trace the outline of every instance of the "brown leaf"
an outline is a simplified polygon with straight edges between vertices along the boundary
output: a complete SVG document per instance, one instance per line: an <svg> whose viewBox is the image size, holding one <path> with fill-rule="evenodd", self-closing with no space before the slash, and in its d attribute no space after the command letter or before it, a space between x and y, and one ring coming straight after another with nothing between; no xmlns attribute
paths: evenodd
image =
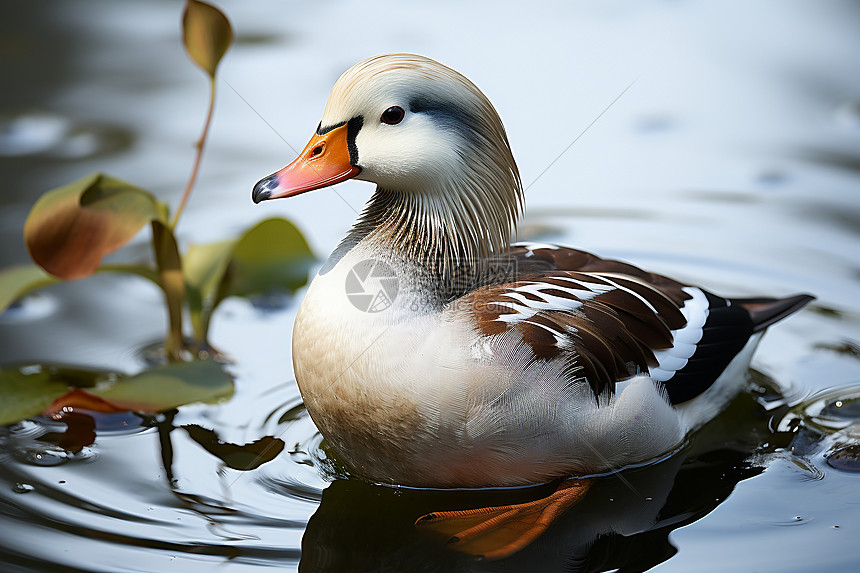
<svg viewBox="0 0 860 573"><path fill-rule="evenodd" d="M218 64L232 43L233 39L233 33L230 23L224 14L212 5L196 0L187 0L183 17L183 42L191 59L211 77L214 78Z"/></svg>
<svg viewBox="0 0 860 573"><path fill-rule="evenodd" d="M80 409L96 412L107 413L115 413L128 411L129 408L120 407L107 400L79 388L75 388L64 395L56 399L44 412L45 415L55 415L65 411Z"/></svg>
<svg viewBox="0 0 860 573"><path fill-rule="evenodd" d="M102 174L97 173L44 194L33 207L25 224L24 235L27 248L34 261L51 274L65 280L73 280L86 277L96 272L103 257L125 245L148 222L159 217L158 203L151 194L130 184Z"/></svg>

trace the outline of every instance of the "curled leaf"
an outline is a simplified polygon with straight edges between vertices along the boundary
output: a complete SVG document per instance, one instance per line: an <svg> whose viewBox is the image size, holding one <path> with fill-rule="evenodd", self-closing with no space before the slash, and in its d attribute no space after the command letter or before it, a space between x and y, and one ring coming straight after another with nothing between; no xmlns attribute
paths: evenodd
<svg viewBox="0 0 860 573"><path fill-rule="evenodd" d="M178 358L182 347L182 308L185 297L185 283L183 275L182 262L175 237L169 227L161 221L153 220L152 225L154 253L158 269L159 280L165 295L168 312L169 327L166 345L168 356L172 359Z"/></svg>
<svg viewBox="0 0 860 573"><path fill-rule="evenodd" d="M218 298L219 286L223 283L223 278L230 260L230 255L235 244L236 240L232 240L212 244L200 245L190 245L183 259L183 265L186 281L186 290L190 319L197 343L204 347L209 346L208 339L208 330L212 312Z"/></svg>
<svg viewBox="0 0 860 573"><path fill-rule="evenodd" d="M64 280L72 280L86 277L95 273L103 257L125 245L146 223L159 217L159 206L151 194L130 184L102 174L96 173L45 194L36 202L27 219L24 230L25 243L32 259L49 273Z"/></svg>
<svg viewBox="0 0 860 573"><path fill-rule="evenodd" d="M219 10L210 4L196 0L187 0L183 17L183 43L191 59L212 78L214 78L218 64L232 43L233 39L233 33L231 25L225 15Z"/></svg>

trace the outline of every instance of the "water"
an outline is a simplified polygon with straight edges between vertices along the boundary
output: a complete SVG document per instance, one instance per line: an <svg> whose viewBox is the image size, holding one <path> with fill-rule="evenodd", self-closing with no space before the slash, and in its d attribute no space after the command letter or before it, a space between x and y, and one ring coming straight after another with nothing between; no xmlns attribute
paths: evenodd
<svg viewBox="0 0 860 573"><path fill-rule="evenodd" d="M288 341L299 298L266 305L228 299L215 316L211 342L232 357L237 394L225 404L186 406L173 415L145 418L130 414L98 416L94 427L76 423L74 432L96 432L96 443L73 452L63 440L66 425L47 419L32 419L0 431L0 562L4 571L251 571L265 566L304 571L491 571L548 570L763 571L856 570L859 561L851 546L860 529L857 461L860 382L860 197L860 51L858 2L802 3L650 2L402 5L376 1L291 5L272 1L245 2L221 2L237 29L238 43L223 62L215 122L199 185L179 230L181 242L219 240L275 213L294 219L321 257L334 247L371 191L359 182L257 207L249 201L252 183L291 160L316 125L329 88L340 72L363 56L390 51L418 51L452 65L470 77L493 99L505 122L526 184L529 207L521 237L557 241L621 258L732 295L815 293L816 304L768 332L754 360L749 391L663 462L601 478L587 496L534 544L506 561L480 562L456 553L411 525L424 512L534 499L549 492L546 486L512 491L447 492L394 489L343 479L302 407L291 373ZM99 169L133 182L177 204L203 120L206 88L202 74L186 62L179 41L178 1L17 3L1 26L0 157L2 188L0 263L26 262L21 232L27 211L39 193ZM157 290L139 279L104 276L48 289L0 318L0 364L62 363L135 373L165 328ZM243 444L271 435L285 440L284 451L273 460L250 472L231 469L192 439L195 426L214 431L222 441ZM148 256L144 236L114 258L135 261ZM566 151L562 153L631 81L634 85Z"/></svg>

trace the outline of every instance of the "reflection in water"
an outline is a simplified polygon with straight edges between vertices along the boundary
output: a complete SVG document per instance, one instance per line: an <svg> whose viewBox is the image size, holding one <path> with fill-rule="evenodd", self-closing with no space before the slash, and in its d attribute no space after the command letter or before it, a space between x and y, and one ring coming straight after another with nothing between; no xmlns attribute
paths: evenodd
<svg viewBox="0 0 860 573"><path fill-rule="evenodd" d="M0 541L0 562L30 570L58 571L66 565L82 567L97 553L105 564L104 557L144 549L133 565L149 571L162 570L158 564L184 555L185 572L226 559L238 563L295 564L299 556L297 536L290 544L288 531L300 532L306 524L304 518L290 519L277 500L285 498L282 492L264 494L270 501L248 503L247 497L259 494L256 478L242 479L242 473L251 472L275 459L283 446L281 439L265 436L244 446L223 442L214 431L197 424L183 423L183 416L176 410L153 417L124 414L66 413L62 420L36 419L0 429L0 481L15 487L0 489L0 526L6 534ZM49 539L66 534L74 540L61 555L52 551ZM39 546L25 541L47 525L53 534L39 537ZM306 419L306 415L281 428L287 430ZM65 447L81 438L90 445ZM94 428L97 434L94 444L86 433ZM295 408L295 398L290 398L284 408ZM62 473L45 474L48 468Z"/></svg>
<svg viewBox="0 0 860 573"><path fill-rule="evenodd" d="M739 481L761 473L772 454L795 438L794 426L772 433L769 423L788 410L769 379L757 376L758 392L741 394L726 411L694 435L690 443L679 452L658 463L597 478L591 490L531 545L501 562L482 561L447 548L444 539L415 527L416 518L434 511L520 503L546 496L557 484L529 488L469 491L422 490L376 486L352 479L335 478L319 499L320 482L310 476L334 467L321 448L320 438L295 396L264 416L254 433L268 430L281 437L252 440L249 448L226 443L215 433L174 410L154 418L125 414L80 415L67 421L69 429L52 420L22 422L0 432L0 450L8 456L0 467L0 480L15 486L0 493L4 530L25 530L44 523L47 510L56 531L87 531L88 541L80 540L86 552L126 546L151 549L141 564L155 563L163 551L184 553L191 562L201 556L227 558L234 564L298 560L299 547L286 542L287 532L304 529L304 518L288 519L283 501L305 499L316 507L301 541L301 571L476 570L519 571L528 564L579 571L624 567L639 571L668 559L677 551L667 536L672 530L700 519L727 498ZM92 426L96 425L97 441L75 453L60 447ZM11 563L34 564L7 539L0 542L0 556ZM62 452L63 478L55 481L42 472L55 452ZM282 440L292 447L289 455L273 456L254 445ZM260 405L273 398L269 391L256 398ZM60 563L54 555L37 568L49 569L47 562ZM239 460L245 460L247 471L236 471ZM189 532L183 520L196 523ZM97 466L112 468L107 476Z"/></svg>
<svg viewBox="0 0 860 573"><path fill-rule="evenodd" d="M725 413L697 433L682 451L658 463L598 478L583 500L566 512L542 537L520 552L501 562L484 562L445 548L443 538L434 537L412 526L419 516L442 509L458 509L526 502L550 494L556 485L508 490L444 492L373 486L355 480L334 482L324 493L320 507L310 521L302 544L303 556L299 571L526 571L597 571L608 570L643 571L672 557L677 550L668 537L673 530L701 519L727 498L738 482L763 472L765 458L791 437L769 433L767 410L749 394L740 395Z"/></svg>
<svg viewBox="0 0 860 573"><path fill-rule="evenodd" d="M61 565L84 567L89 555L134 553L136 566L156 572L165 556L183 561L183 571L203 570L218 562L240 571L260 564L298 566L301 571L517 571L533 568L550 571L646 570L673 557L678 549L669 534L706 516L730 496L739 482L760 474L776 459L788 459L802 471L802 481L825 479L817 460L824 455L832 467L855 465L860 411L860 387L824 392L792 405L780 394L774 381L754 371L750 391L737 396L729 408L693 435L680 451L654 464L597 477L582 501L567 511L535 542L509 557L498 561L480 560L447 547L445 538L414 526L417 519L426 513L527 502L548 495L558 484L514 489L443 491L379 486L348 478L326 450L291 384L235 397L245 409L227 412L217 406L186 407L153 417L130 414L68 414L60 420L30 419L0 431L0 527L12 534L0 539L0 560L26 570L55 571ZM47 527L51 534L43 543L63 542L71 534L77 549L60 555L26 541ZM807 523L808 518L768 519L770 525ZM328 485L319 479L320 472L333 481ZM241 412L256 412L249 420Z"/></svg>
<svg viewBox="0 0 860 573"><path fill-rule="evenodd" d="M427 512L533 500L554 486L483 492L437 492L386 488L351 480L325 451L290 379L289 337L297 301L260 300L257 307L228 300L220 309L212 343L235 359L236 393L227 404L187 406L159 419L132 416L28 420L0 431L0 571L21 572L127 571L238 572L269 568L307 571L524 571L552 570L767 571L857 570L858 502L856 394L860 385L858 279L858 111L856 3L752 3L741 23L719 3L659 3L626 11L600 5L500 5L499 11L458 5L458 20L447 3L424 4L421 19L380 2L360 8L386 14L386 24L369 35L354 34L356 2L323 13L272 0L224 5L236 25L238 42L223 71L234 90L222 89L198 205L190 207L183 240L220 240L262 216L247 199L254 175L284 164L292 153L255 112L295 145L338 74L361 53L416 50L476 73L505 119L525 179L531 180L546 167L630 76L642 76L635 88L530 189L527 236L593 249L730 293L813 291L821 302L766 335L754 364L779 382L757 376L754 389L691 438L689 446L662 462L599 478L590 492L531 546L503 561L479 561L445 547L444 540L414 528L414 520ZM1 266L27 261L21 234L27 211L41 192L101 169L154 191L162 200L181 189L199 122L199 78L181 53L177 2L85 2L69 0L46 10L42 3L20 3L0 21L0 65L9 88L0 90L2 192L0 196ZM63 362L132 373L142 368L139 349L163 336L159 292L140 280L99 277L41 292L0 318L0 363ZM333 194L322 192L284 206L322 252L334 247L354 213ZM245 445L268 437L284 440L282 453L256 469L242 471L217 458L218 445ZM340 192L356 210L369 189L356 184ZM518 29L525 42L498 42L497 30ZM123 261L149 255L142 243L118 254ZM337 41L320 52L317 29ZM540 85L542 108L530 104Z"/></svg>

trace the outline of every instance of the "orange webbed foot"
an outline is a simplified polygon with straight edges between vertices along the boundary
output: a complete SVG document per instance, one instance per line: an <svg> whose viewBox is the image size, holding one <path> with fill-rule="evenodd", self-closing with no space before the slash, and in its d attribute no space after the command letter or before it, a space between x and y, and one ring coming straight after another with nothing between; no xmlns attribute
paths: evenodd
<svg viewBox="0 0 860 573"><path fill-rule="evenodd" d="M507 557L526 547L543 534L552 523L570 507L581 499L592 483L592 479L564 481L553 493L543 498L526 503L464 510L435 512L424 515L415 522L416 526L430 529L448 536L448 546L464 553L491 559L498 559Z"/></svg>

